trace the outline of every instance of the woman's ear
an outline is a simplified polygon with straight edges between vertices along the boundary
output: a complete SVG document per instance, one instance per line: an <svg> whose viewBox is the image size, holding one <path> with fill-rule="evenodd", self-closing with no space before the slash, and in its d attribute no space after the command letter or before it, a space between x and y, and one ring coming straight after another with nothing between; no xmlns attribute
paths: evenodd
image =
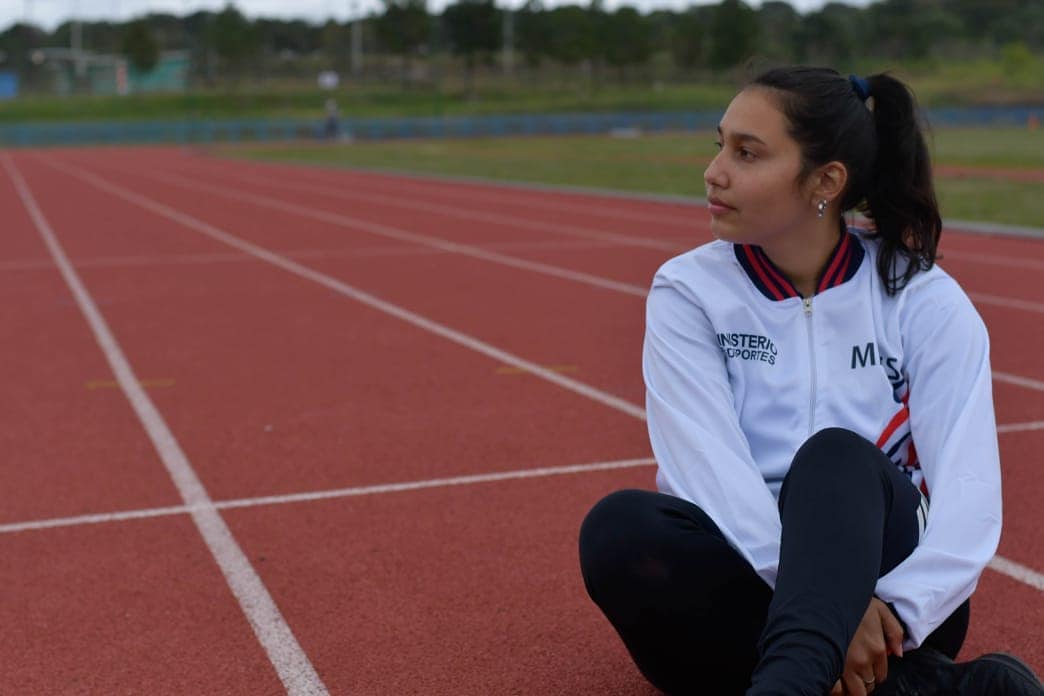
<svg viewBox="0 0 1044 696"><path fill-rule="evenodd" d="M846 185L848 175L846 167L840 162L832 161L816 169L810 176L809 185L810 194L814 201L825 200L831 204L843 194Z"/></svg>

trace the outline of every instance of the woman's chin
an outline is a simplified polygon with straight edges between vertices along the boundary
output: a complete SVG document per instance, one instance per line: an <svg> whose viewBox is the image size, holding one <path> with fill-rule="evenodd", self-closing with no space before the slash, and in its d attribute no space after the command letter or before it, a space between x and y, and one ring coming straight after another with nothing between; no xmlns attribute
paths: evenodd
<svg viewBox="0 0 1044 696"><path fill-rule="evenodd" d="M716 217L712 217L710 225L711 234L718 240L736 243L739 237L738 230L732 225Z"/></svg>

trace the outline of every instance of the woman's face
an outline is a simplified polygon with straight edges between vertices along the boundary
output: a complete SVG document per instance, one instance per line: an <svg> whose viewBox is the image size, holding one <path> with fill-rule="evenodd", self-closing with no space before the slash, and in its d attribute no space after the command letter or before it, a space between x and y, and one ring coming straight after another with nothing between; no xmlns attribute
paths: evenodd
<svg viewBox="0 0 1044 696"><path fill-rule="evenodd" d="M816 214L810 194L802 191L797 179L801 169L801 155L798 143L787 133L785 119L769 90L756 87L743 90L732 100L718 128L720 151L707 167L704 175L710 212L712 216L711 229L716 238L730 242L763 245L778 239L808 222Z"/></svg>

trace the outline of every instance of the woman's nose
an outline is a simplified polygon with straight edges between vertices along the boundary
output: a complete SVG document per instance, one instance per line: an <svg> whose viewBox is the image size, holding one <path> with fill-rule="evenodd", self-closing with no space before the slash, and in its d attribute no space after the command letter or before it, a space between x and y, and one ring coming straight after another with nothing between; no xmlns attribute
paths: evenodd
<svg viewBox="0 0 1044 696"><path fill-rule="evenodd" d="M706 187L713 186L718 188L722 188L728 183L719 161L721 155L720 151L710 162L704 172L704 179Z"/></svg>

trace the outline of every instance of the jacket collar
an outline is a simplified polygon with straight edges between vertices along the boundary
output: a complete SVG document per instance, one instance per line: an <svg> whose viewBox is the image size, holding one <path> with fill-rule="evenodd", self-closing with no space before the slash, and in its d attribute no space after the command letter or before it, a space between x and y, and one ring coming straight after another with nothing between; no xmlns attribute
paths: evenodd
<svg viewBox="0 0 1044 696"><path fill-rule="evenodd" d="M753 283L761 293L771 300L778 301L801 296L794 286L758 245L733 244L737 259ZM854 277L862 262L865 252L857 237L842 227L840 237L829 258L824 271L817 284L816 294L840 285Z"/></svg>

